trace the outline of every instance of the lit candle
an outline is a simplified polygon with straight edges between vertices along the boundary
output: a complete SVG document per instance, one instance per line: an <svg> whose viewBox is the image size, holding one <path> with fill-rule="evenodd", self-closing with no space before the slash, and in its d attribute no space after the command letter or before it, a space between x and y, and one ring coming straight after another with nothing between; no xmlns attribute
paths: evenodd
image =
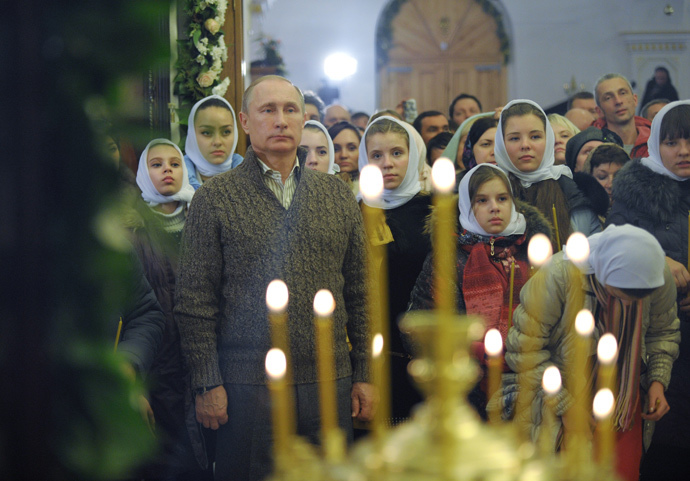
<svg viewBox="0 0 690 481"><path fill-rule="evenodd" d="M383 360L385 356L383 356L384 339L381 333L376 333L372 339L372 378L375 386L381 386L386 382L383 378ZM374 413L373 428L374 434L378 441L382 441L383 432L385 431L386 419L380 413L380 409L379 409Z"/></svg>
<svg viewBox="0 0 690 481"><path fill-rule="evenodd" d="M282 350L274 348L267 353L265 363L266 370L269 380L269 389L271 393L272 414L274 435L274 449L276 472L283 473L288 470L290 462L289 450L291 433L289 420L291 419L289 410L287 386L285 379L286 369L286 358Z"/></svg>
<svg viewBox="0 0 690 481"><path fill-rule="evenodd" d="M490 329L485 336L485 351L488 357L487 361L488 373L488 384L487 401L491 400L495 394L500 388L502 376L503 355L502 357L503 343L500 332L496 329ZM492 424L498 424L500 421L500 408L489 412L489 419Z"/></svg>
<svg viewBox="0 0 690 481"><path fill-rule="evenodd" d="M600 337L597 347L597 355L599 363L598 378L598 389L608 388L615 393L616 362L618 351L617 341L614 335L610 333L606 333Z"/></svg>
<svg viewBox="0 0 690 481"><path fill-rule="evenodd" d="M362 211L365 229L368 240L368 260L367 264L368 280L368 307L371 339L380 336L383 343L387 345L389 332L388 321L387 259L386 252L386 240L382 228L387 226L383 210L366 204L376 204L383 193L383 179L380 169L373 165L367 165L361 171L359 177L360 191L365 201L362 206ZM380 442L383 438L386 423L390 416L390 380L388 358L384 354L372 359L371 368L372 380L379 394L379 401L374 416L374 434Z"/></svg>
<svg viewBox="0 0 690 481"><path fill-rule="evenodd" d="M515 261L513 261L511 263L509 283L509 301L508 324L508 330L512 326L513 310L514 289Z"/></svg>
<svg viewBox="0 0 690 481"><path fill-rule="evenodd" d="M452 357L453 348L451 338L451 329L456 306L455 292L457 252L456 227L457 217L456 203L452 194L455 183L455 168L449 159L441 157L434 162L432 169L432 182L435 194L433 200L435 206L433 236L433 257L435 304L438 323L435 346L437 376L436 395L440 409L438 425L441 449L441 472L443 476L449 477L453 465L452 434L449 424L453 402L451 391L452 380L448 378Z"/></svg>
<svg viewBox="0 0 690 481"><path fill-rule="evenodd" d="M562 381L560 372L556 366L550 366L543 372L542 385L544 393L544 410L543 423L540 437L542 453L546 457L551 456L555 449L555 438L552 433L555 429L555 410L556 404L555 397L559 392L562 385Z"/></svg>
<svg viewBox="0 0 690 481"><path fill-rule="evenodd" d="M335 380L332 323L332 316L335 306L334 298L329 290L323 289L316 293L313 304L314 308L317 343L317 356L320 385L320 403L322 446L325 457L328 461L335 462L342 460L344 453L343 438L338 426L337 417L337 406Z"/></svg>
<svg viewBox="0 0 690 481"><path fill-rule="evenodd" d="M598 422L596 433L597 433L597 440L599 455L599 463L606 468L612 468L613 464L613 456L615 443L613 426L612 421L615 399L612 391L606 387L598 391L593 400L593 413Z"/></svg>
<svg viewBox="0 0 690 481"><path fill-rule="evenodd" d="M285 381L286 385L292 385L292 379L290 354L289 337L287 322L287 308L289 297L288 288L283 280L275 279L269 283L266 292L266 301L271 331L271 336L272 346L281 350L286 358L286 366ZM290 413L295 413L292 396L287 396L287 408ZM290 430L294 432L295 426L294 421L294 417L290 416L289 422Z"/></svg>
<svg viewBox="0 0 690 481"><path fill-rule="evenodd" d="M560 235L558 225L557 213L556 212L555 204L552 204L552 214L554 229L556 240L556 252L560 251L561 249Z"/></svg>
<svg viewBox="0 0 690 481"><path fill-rule="evenodd" d="M551 258L553 250L551 242L547 236L543 234L535 234L530 241L528 247L528 256L531 266L538 268L545 264Z"/></svg>

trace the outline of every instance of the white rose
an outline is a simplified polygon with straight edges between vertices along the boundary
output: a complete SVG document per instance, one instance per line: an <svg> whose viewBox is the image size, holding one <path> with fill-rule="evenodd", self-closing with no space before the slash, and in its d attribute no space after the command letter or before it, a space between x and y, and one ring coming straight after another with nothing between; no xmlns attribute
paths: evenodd
<svg viewBox="0 0 690 481"><path fill-rule="evenodd" d="M196 79L199 85L203 88L209 87L213 84L216 79L217 74L212 71L207 71L200 74Z"/></svg>
<svg viewBox="0 0 690 481"><path fill-rule="evenodd" d="M215 35L219 31L221 26L219 22L212 18L210 18L205 21L204 25L206 28L210 33Z"/></svg>

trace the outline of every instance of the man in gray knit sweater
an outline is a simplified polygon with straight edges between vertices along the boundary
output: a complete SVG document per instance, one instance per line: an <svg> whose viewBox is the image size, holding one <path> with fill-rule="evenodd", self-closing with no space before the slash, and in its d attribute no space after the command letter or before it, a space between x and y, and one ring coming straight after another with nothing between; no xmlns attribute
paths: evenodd
<svg viewBox="0 0 690 481"><path fill-rule="evenodd" d="M316 291L329 288L335 298L334 327L334 349L339 421L349 440L352 436L352 417L368 421L373 415L373 390L368 381L368 327L366 317L365 240L359 208L349 188L337 177L306 169L304 151L297 152L306 115L301 91L283 77L270 76L257 79L245 92L239 120L252 142L242 165L209 180L196 192L186 223L177 284L176 318L179 325L183 353L190 367L198 421L206 427L218 430L215 479L262 479L272 470L272 430L264 361L271 342L265 297L267 285L275 278L286 282L290 295L287 313L298 434L319 443L318 381L312 305ZM346 333L353 348L348 350Z"/></svg>

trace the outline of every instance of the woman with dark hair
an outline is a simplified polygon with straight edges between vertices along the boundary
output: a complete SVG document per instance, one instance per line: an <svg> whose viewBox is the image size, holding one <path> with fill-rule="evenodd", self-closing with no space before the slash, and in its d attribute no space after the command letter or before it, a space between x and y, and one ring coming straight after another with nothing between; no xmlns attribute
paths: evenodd
<svg viewBox="0 0 690 481"><path fill-rule="evenodd" d="M662 66L658 66L655 70L654 75L647 83L641 103L639 105L642 107L646 106L650 101L657 99L666 99L670 101L676 101L680 99L674 86L672 85L669 70Z"/></svg>
<svg viewBox="0 0 690 481"><path fill-rule="evenodd" d="M232 169L241 163L243 159L240 155L235 153L238 141L236 133L236 116L231 104L221 96L212 95L201 100L194 105L189 116L184 159L189 175L189 181L194 189L200 187L203 182L209 178Z"/></svg>
<svg viewBox="0 0 690 481"><path fill-rule="evenodd" d="M690 300L688 293L690 274L687 269L688 261L688 214L690 210L690 116L690 100L669 103L654 118L648 143L650 156L631 161L619 171L613 184L613 207L606 221L610 224L632 224L648 231L658 240L663 249L677 288L678 314L681 320L681 332L682 340L679 357L673 365L671 381L667 388L666 397L673 408L663 420L656 423L651 445L643 463L643 479L684 479L690 469L690 342Z"/></svg>
<svg viewBox="0 0 690 481"><path fill-rule="evenodd" d="M554 152L555 136L544 112L537 104L529 100L515 100L508 103L501 113L495 140L495 155L498 166L508 172L517 197L534 206L548 218L553 221L555 208L560 243L565 244L571 233L578 231L587 236L602 230L597 216L592 210L589 200L582 194L573 180L571 170L564 165L554 166ZM561 246L554 243L554 251L560 250Z"/></svg>
<svg viewBox="0 0 690 481"><path fill-rule="evenodd" d="M604 143L592 150L588 156L583 167L583 172L595 178L599 184L603 187L609 197L609 208L611 204L612 189L613 181L618 172L630 159L628 155L623 148L613 143Z"/></svg>
<svg viewBox="0 0 690 481"><path fill-rule="evenodd" d="M463 150L462 161L468 171L477 165L485 163L490 163L496 165L494 150L495 137L498 125L498 121L492 117L481 117L475 121L468 133Z"/></svg>
<svg viewBox="0 0 690 481"><path fill-rule="evenodd" d="M454 98L449 107L449 121L453 129L455 129L463 123L467 118L482 112L482 107L481 103L477 97L464 93L462 93Z"/></svg>
<svg viewBox="0 0 690 481"><path fill-rule="evenodd" d="M426 165L424 143L417 131L410 124L384 115L368 125L361 143L359 155L359 169L369 164L378 166L383 174L384 188L381 200L376 203L363 198L365 204L383 209L385 214L385 225L381 226L381 231L387 234L384 239L369 239L372 244L386 243L388 260L388 291L390 330L390 346L387 350L390 354L392 415L394 424L409 418L411 408L422 399L409 378L407 367L410 357L403 347L397 323L397 317L406 310L410 294L424 262L431 248L429 234L425 230L425 221L431 210L431 196L423 190L419 177L420 166Z"/></svg>
<svg viewBox="0 0 690 481"><path fill-rule="evenodd" d="M328 133L333 142L335 161L340 170L338 176L351 186L353 192L356 196L359 191L359 171L358 162L360 150L361 135L359 129L351 123L345 122L339 122L328 128Z"/></svg>

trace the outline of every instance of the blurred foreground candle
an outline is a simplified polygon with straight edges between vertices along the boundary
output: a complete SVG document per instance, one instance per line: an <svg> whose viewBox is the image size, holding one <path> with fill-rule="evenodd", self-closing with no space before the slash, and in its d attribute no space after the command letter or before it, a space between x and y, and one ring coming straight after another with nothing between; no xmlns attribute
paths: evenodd
<svg viewBox="0 0 690 481"><path fill-rule="evenodd" d="M598 342L597 351L597 355L599 363L598 378L598 383L597 388L600 389L608 388L613 392L615 397L616 362L618 350L617 341L614 335L610 333L603 334Z"/></svg>
<svg viewBox="0 0 690 481"><path fill-rule="evenodd" d="M384 358L383 353L384 343L384 339L381 333L376 333L372 339L372 376L373 384L378 387L382 386L386 383L384 378L383 380L383 364ZM381 415L381 410L378 408L374 414L373 428L374 434L380 442L381 441L387 418Z"/></svg>
<svg viewBox="0 0 690 481"><path fill-rule="evenodd" d="M291 361L290 357L289 334L287 323L287 308L289 297L288 288L283 280L275 279L268 284L266 292L266 301L271 331L271 336L272 346L281 350L286 358L286 365L285 382L288 387L292 385ZM287 408L289 413L295 413L294 403L292 397L288 395L287 400ZM289 416L288 425L290 430L294 432L295 426L294 416Z"/></svg>
<svg viewBox="0 0 690 481"><path fill-rule="evenodd" d="M597 445L599 453L599 464L606 468L612 468L613 464L615 444L614 433L612 418L615 403L615 399L612 391L606 387L598 391L593 400L593 412L598 423L596 431L597 435Z"/></svg>
<svg viewBox="0 0 690 481"><path fill-rule="evenodd" d="M503 358L502 354L503 348L502 338L500 332L496 329L490 329L485 336L485 351L488 357L487 361L488 379L488 384L487 401L490 401L495 394L500 389L502 374ZM500 422L501 409L496 409L488 413L490 422L495 425Z"/></svg>
<svg viewBox="0 0 690 481"><path fill-rule="evenodd" d="M542 386L544 393L544 418L540 438L542 454L546 457L550 456L554 453L555 447L555 420L556 396L559 392L562 386L562 381L560 372L557 367L552 365L545 369L542 380Z"/></svg>
<svg viewBox="0 0 690 481"><path fill-rule="evenodd" d="M531 266L536 268L540 267L548 261L552 255L552 244L548 237L543 234L535 234L530 241L528 245L528 256Z"/></svg>
<svg viewBox="0 0 690 481"><path fill-rule="evenodd" d="M512 325L513 311L514 289L515 264L514 260L511 264L509 282L509 300L508 323L508 330Z"/></svg>
<svg viewBox="0 0 690 481"><path fill-rule="evenodd" d="M363 197L362 213L369 247L367 267L368 279L368 305L371 340L380 335L383 345L388 345L389 328L388 323L388 298L386 246L392 239L383 210L372 206L378 204L383 191L383 177L379 168L373 165L367 165L361 170L359 178L360 193ZM374 434L378 440L382 440L385 425L390 417L390 379L388 359L387 355L382 355L372 358L371 369L372 380L378 392L379 398L378 406L374 415Z"/></svg>
<svg viewBox="0 0 690 481"><path fill-rule="evenodd" d="M323 450L326 460L333 462L340 462L344 455L343 437L338 426L337 417L337 407L334 362L332 319L335 303L332 293L328 290L322 289L317 292L314 298L315 323L317 342L317 353L319 381L321 427Z"/></svg>
<svg viewBox="0 0 690 481"><path fill-rule="evenodd" d="M438 430L441 452L441 475L448 477L452 469L454 456L450 418L454 405L454 401L451 394L451 384L453 380L449 379L453 350L451 335L452 324L456 306L455 287L457 271L456 266L457 259L456 248L457 243L456 234L457 209L453 194L456 179L454 165L449 159L441 157L434 162L432 169L432 182L434 189L434 219L432 243L433 247L434 292L436 312L438 322L435 343L436 361L436 396L438 400L439 412Z"/></svg>
<svg viewBox="0 0 690 481"><path fill-rule="evenodd" d="M290 460L289 449L291 433L289 421L292 417L289 410L288 395L287 387L285 379L286 369L286 359L283 351L277 348L273 348L267 352L265 363L266 370L269 380L269 388L271 395L272 414L274 435L274 450L276 470L277 473L283 473L289 468Z"/></svg>
<svg viewBox="0 0 690 481"><path fill-rule="evenodd" d="M556 239L556 252L559 252L561 249L561 242L559 230L558 225L557 213L556 212L555 204L552 204L552 217L554 229L554 231Z"/></svg>

